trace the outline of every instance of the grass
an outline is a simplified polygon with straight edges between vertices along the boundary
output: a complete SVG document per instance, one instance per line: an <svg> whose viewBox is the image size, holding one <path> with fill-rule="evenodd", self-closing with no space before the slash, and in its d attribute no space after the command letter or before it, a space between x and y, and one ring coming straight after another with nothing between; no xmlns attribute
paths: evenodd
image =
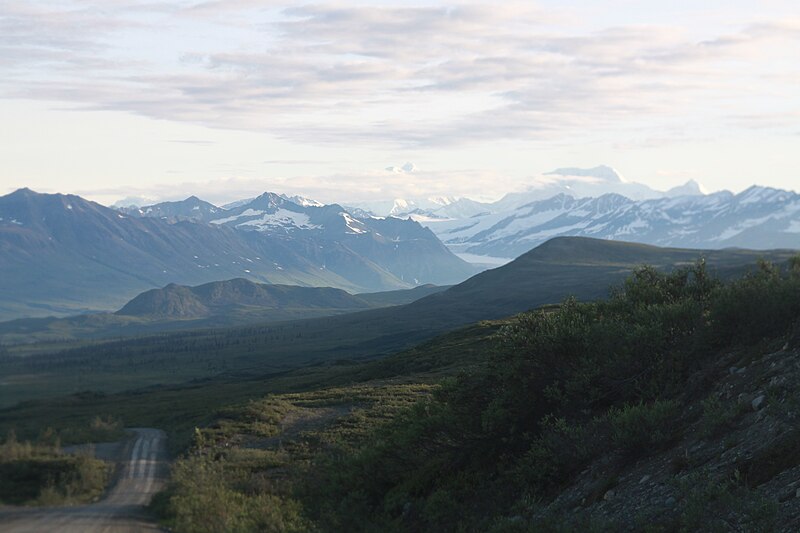
<svg viewBox="0 0 800 533"><path fill-rule="evenodd" d="M214 378L176 385L163 385L116 393L85 391L54 399L46 399L26 402L17 406L0 410L0 434L13 428L23 437L33 439L45 428L51 427L60 432L87 427L98 416L105 419L109 416L129 427L160 427L168 431L168 445L173 454L182 451L191 443L194 427L210 425L217 416L231 406L243 405L267 395L345 386L373 381L405 383L433 383L444 377L454 375L462 369L483 365L493 345L492 338L505 321L485 321L438 337L422 345L382 359L363 362L343 361L333 365L317 365L289 371L267 374L218 376Z"/></svg>
<svg viewBox="0 0 800 533"><path fill-rule="evenodd" d="M300 485L314 479L316 462L357 449L373 432L432 391L431 385L373 383L272 396L223 411L215 423L196 432L191 454L175 462L171 484L154 505L166 524L175 532L217 531L311 531L316 529L314 523L305 515L298 491ZM270 438L280 434L280 439Z"/></svg>

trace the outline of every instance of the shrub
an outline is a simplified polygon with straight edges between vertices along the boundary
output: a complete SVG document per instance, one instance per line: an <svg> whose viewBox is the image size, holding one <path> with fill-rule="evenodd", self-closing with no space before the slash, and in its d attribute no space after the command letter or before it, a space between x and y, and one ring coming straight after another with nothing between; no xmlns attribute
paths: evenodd
<svg viewBox="0 0 800 533"><path fill-rule="evenodd" d="M607 416L611 429L611 435L613 444L627 454L638 455L663 447L675 437L679 409L678 402L671 400L658 401L648 404L641 403L610 409Z"/></svg>

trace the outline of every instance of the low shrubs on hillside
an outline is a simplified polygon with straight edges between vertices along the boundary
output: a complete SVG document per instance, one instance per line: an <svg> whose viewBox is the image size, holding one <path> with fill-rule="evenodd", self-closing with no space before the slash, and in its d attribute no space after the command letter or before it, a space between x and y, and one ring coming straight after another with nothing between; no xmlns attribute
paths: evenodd
<svg viewBox="0 0 800 533"><path fill-rule="evenodd" d="M12 431L0 447L0 503L19 505L53 505L83 503L94 500L101 495L107 483L110 471L108 464L95 459L88 453L71 455L62 453L57 440L47 431L38 442L19 442Z"/></svg>
<svg viewBox="0 0 800 533"><path fill-rule="evenodd" d="M596 457L614 455L628 459L659 451L679 436L685 422L681 409L688 377L708 365L721 350L783 336L790 332L800 317L800 259L786 270L764 263L744 278L725 284L711 277L702 263L667 274L646 266L639 269L606 301L583 304L569 298L559 309L526 313L500 332L498 346L485 372L464 374L443 384L438 393L378 432L373 443L344 458L323 463L328 482L316 488L307 509L326 528L370 529L359 524L378 524L389 529L450 530L477 530L490 526L489 516L502 513L523 495L544 499ZM352 499L358 493L358 514L341 512L340 502ZM717 414L709 404L709 425L718 426Z"/></svg>
<svg viewBox="0 0 800 533"><path fill-rule="evenodd" d="M499 331L487 362L446 380L434 389L353 386L269 398L224 415L217 427L201 430L195 455L177 463L170 491L162 497L169 523L178 531L261 531L302 529L328 531L527 531L534 508L557 493L598 458L617 464L640 460L673 444L693 421L698 421L703 435L712 435L741 415L740 404L732 409L709 397L693 415L684 409L698 391L687 386L690 376L707 375L718 355L734 347L760 345L788 334L790 343L800 343L800 258L784 270L765 263L744 278L724 284L710 276L702 263L667 274L646 266L636 270L607 300L585 304L569 298L562 305L522 314ZM311 428L289 452L228 448L231 435L243 432L266 441L288 433L283 424L301 408L338 408L349 405L354 409L330 428ZM720 508L742 499L734 486L715 486L692 499L682 523L687 527L704 519L700 509L712 500ZM613 526L570 512L571 522L558 522L564 517L541 515L541 531L614 530ZM588 498L602 498L618 481L611 470ZM759 503L751 512L756 518L770 510Z"/></svg>

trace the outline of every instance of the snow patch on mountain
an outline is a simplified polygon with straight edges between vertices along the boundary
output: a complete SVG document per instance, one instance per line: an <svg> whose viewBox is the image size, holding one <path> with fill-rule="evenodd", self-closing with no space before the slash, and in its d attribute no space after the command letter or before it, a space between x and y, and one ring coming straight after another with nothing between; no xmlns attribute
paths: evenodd
<svg viewBox="0 0 800 533"><path fill-rule="evenodd" d="M223 224L227 224L243 218L251 217L256 216L260 216L266 212L262 210L246 209L246 210L236 215L210 221L210 224L220 225Z"/></svg>
<svg viewBox="0 0 800 533"><path fill-rule="evenodd" d="M340 214L344 220L346 226L348 230L347 233L354 234L363 234L368 232L364 227L363 223L360 222L352 217L351 215L346 212L341 212Z"/></svg>
<svg viewBox="0 0 800 533"><path fill-rule="evenodd" d="M242 223L236 224L236 227L242 227L251 226L255 228L259 231L269 231L276 228L285 228L290 227L300 229L321 229L323 226L312 224L308 215L284 209L279 209L274 213L264 213L261 218L248 220Z"/></svg>

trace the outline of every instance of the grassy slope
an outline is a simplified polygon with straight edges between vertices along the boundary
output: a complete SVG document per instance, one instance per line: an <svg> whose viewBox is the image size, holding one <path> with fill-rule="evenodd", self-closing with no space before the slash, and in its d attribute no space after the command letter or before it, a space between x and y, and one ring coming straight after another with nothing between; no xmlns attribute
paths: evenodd
<svg viewBox="0 0 800 533"><path fill-rule="evenodd" d="M13 428L24 438L35 438L43 428L50 427L62 432L68 428L83 427L97 416L110 416L132 427L159 427L169 431L171 449L177 450L186 445L194 427L210 424L224 407L245 404L248 400L269 394L284 393L389 379L412 383L429 383L471 365L480 364L491 345L491 337L503 322L487 321L445 334L419 346L382 359L359 363L345 362L335 365L318 365L282 372L250 376L226 375L174 386L159 386L112 394L86 392L47 400L30 401L15 407L0 410L0 436Z"/></svg>

